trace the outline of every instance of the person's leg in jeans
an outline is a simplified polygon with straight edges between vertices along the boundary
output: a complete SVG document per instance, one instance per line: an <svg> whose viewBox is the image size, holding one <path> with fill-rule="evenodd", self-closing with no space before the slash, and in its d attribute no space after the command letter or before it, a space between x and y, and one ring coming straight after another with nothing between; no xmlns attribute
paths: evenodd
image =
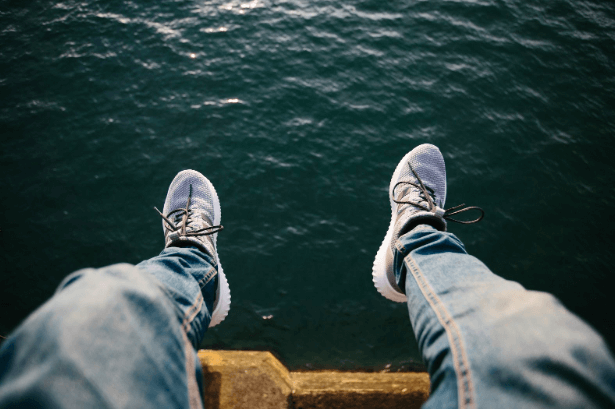
<svg viewBox="0 0 615 409"><path fill-rule="evenodd" d="M120 264L98 269L81 270L70 275L62 283L54 296L25 320L3 344L0 353L0 407L55 407L66 408L131 407L202 407L200 392L200 370L195 349L207 329L224 319L230 306L230 293L216 253L216 227L220 222L219 202L213 186L198 172L184 171L177 176L169 189L164 212L165 249L160 255L135 266ZM180 207L188 210L172 212Z"/></svg>
<svg viewBox="0 0 615 409"><path fill-rule="evenodd" d="M446 194L446 180L443 157L434 145L421 145L406 155L396 169L389 189L393 215L389 230L374 263L374 284L384 296L397 302L407 302L412 325L431 379L431 394L425 408L576 408L615 407L615 362L603 340L592 328L566 309L550 294L525 290L520 284L506 280L494 274L479 260L467 254L460 240L446 231L446 222L458 208L451 211L443 211Z"/></svg>

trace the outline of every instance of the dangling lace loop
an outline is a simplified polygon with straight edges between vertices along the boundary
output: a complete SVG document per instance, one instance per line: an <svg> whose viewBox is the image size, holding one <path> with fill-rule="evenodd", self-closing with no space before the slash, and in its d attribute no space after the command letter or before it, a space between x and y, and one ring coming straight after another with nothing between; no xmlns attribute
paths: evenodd
<svg viewBox="0 0 615 409"><path fill-rule="evenodd" d="M435 203L435 191L429 187L425 186L421 179L412 167L410 163L408 163L410 169L418 182L418 184L410 181L400 181L395 184L392 190L393 197L390 199L397 204L407 204L435 214L437 216L443 219L462 224L471 224L476 223L482 220L485 214L484 210L477 206L471 206L463 207L465 204L458 205L445 210L438 207ZM427 202L427 207L420 203L395 199L395 191L399 185L409 185L419 190L419 196ZM455 219L449 216L472 210L476 210L480 212L480 216L473 220L468 221Z"/></svg>
<svg viewBox="0 0 615 409"><path fill-rule="evenodd" d="M451 221L462 224L471 224L476 223L482 220L485 214L484 210L477 206L472 206L462 207L466 205L464 203L457 206L450 208L445 211L444 218ZM480 212L480 216L473 220L467 221L454 219L450 217L450 216L471 210L476 210Z"/></svg>

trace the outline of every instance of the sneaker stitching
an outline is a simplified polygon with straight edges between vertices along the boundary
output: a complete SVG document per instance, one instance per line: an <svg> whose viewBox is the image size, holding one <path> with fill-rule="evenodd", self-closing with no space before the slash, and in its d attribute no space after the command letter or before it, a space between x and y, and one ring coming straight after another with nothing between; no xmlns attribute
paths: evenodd
<svg viewBox="0 0 615 409"><path fill-rule="evenodd" d="M195 303L191 305L186 312L183 319L182 323L182 327L187 333L189 328L189 327L192 322L202 307L203 302L204 302L202 293L200 291L195 302Z"/></svg>

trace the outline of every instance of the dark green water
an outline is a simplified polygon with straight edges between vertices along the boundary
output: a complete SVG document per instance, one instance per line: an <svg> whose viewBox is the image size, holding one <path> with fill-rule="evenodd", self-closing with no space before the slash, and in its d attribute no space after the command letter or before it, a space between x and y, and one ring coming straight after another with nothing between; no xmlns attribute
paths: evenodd
<svg viewBox="0 0 615 409"><path fill-rule="evenodd" d="M450 226L471 252L498 274L532 289L551 292L603 334L611 347L615 346L612 219L615 173L615 4L601 1L325 1L131 1L0 2L0 335L5 335L48 297L65 274L86 266L98 267L118 262L137 263L160 252L163 243L160 219L151 207L162 205L170 181L180 169L195 168L208 176L219 192L225 229L219 238L219 252L232 289L233 303L227 320L209 333L202 347L273 350L290 368L418 368L421 364L405 305L389 303L376 292L371 281L371 264L389 223L387 185L398 160L419 142L437 144L446 156L449 178L448 206L463 202L483 207L488 215L478 226Z"/></svg>

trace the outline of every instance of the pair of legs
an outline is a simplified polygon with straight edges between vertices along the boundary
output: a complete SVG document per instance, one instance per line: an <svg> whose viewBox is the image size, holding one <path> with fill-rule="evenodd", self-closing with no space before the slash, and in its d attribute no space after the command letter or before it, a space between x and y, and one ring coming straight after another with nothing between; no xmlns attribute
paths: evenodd
<svg viewBox="0 0 615 409"><path fill-rule="evenodd" d="M3 344L0 353L0 407L201 407L200 372L195 349L226 299L213 235L209 229L220 222L206 194L176 214L165 203L165 250L158 256L136 266L120 265L78 271L65 279L54 296L24 321ZM426 408L538 407L569 408L613 407L615 403L615 362L600 336L548 294L528 291L518 284L496 276L477 259L467 254L461 242L442 228L444 199L427 174L424 185L416 180L397 197L395 192L397 181L394 174L392 201L396 203L390 228L374 268L375 285L387 298L406 299L416 337L431 378L432 390ZM433 209L426 194L434 197ZM429 204L414 210L425 201Z"/></svg>

